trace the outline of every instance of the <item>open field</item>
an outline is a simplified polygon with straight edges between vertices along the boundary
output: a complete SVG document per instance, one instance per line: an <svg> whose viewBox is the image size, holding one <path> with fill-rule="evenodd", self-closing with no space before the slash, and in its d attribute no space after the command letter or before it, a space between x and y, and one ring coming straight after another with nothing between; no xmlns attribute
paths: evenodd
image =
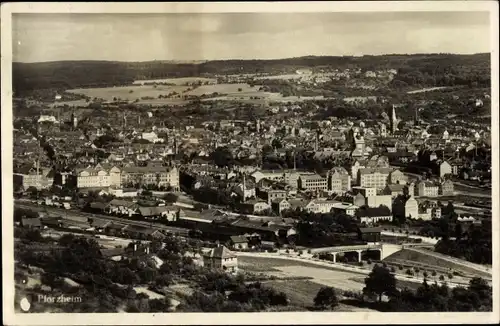
<svg viewBox="0 0 500 326"><path fill-rule="evenodd" d="M222 94L232 94L247 93L249 92L257 94L259 93L259 86L251 86L245 83L241 83L237 84L225 84L207 85L203 85L196 88L185 93L186 95L199 96L204 95L208 95L216 92Z"/></svg>
<svg viewBox="0 0 500 326"><path fill-rule="evenodd" d="M135 85L142 85L145 83L165 83L179 85L185 85L189 83L200 82L204 83L206 82L210 83L214 83L217 81L215 78L193 77L183 77L181 78L172 78L160 79L140 80L136 80L132 83Z"/></svg>
<svg viewBox="0 0 500 326"><path fill-rule="evenodd" d="M325 286L333 287L341 290L358 291L362 291L364 284L353 280L352 281L353 275L360 275L342 271L335 271L316 267L294 266L282 266L276 268L288 276L312 277L311 282Z"/></svg>
<svg viewBox="0 0 500 326"><path fill-rule="evenodd" d="M82 94L93 98L95 97L103 99L107 101L112 101L115 97L118 99L130 101L139 100L143 97L152 97L156 99L160 95L166 95L173 92L177 92L179 95L191 87L185 86L170 86L158 85L157 87L151 86L131 86L115 87L93 88L74 89L66 91L70 93Z"/></svg>

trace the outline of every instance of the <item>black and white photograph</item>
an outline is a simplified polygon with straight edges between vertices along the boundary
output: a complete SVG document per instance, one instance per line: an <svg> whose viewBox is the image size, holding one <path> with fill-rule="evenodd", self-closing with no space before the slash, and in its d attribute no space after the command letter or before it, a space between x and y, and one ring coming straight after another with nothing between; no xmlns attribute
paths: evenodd
<svg viewBox="0 0 500 326"><path fill-rule="evenodd" d="M492 1L373 2L305 3L298 2L220 3L106 4L49 3L47 9L35 4L2 4L2 226L5 324L206 324L291 323L393 322L403 323L420 322L498 322L498 155L498 2Z"/></svg>

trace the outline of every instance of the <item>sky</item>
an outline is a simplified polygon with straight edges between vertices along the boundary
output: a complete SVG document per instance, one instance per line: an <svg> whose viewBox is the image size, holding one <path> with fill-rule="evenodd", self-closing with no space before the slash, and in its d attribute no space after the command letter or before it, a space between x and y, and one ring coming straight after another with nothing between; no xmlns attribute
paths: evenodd
<svg viewBox="0 0 500 326"><path fill-rule="evenodd" d="M13 14L12 20L13 32L13 60L19 62L35 62L69 60L103 60L126 61L174 60L261 59L272 59L314 55L363 55L429 53L455 53L466 54L490 52L489 12L395 12L347 13L333 12L329 13L233 13L209 14Z"/></svg>

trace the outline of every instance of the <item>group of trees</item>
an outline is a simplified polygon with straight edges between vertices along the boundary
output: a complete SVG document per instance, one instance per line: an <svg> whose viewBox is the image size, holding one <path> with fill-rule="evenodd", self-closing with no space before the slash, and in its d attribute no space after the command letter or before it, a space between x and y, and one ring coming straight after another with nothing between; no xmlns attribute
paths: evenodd
<svg viewBox="0 0 500 326"><path fill-rule="evenodd" d="M405 288L399 290L397 287L397 282L393 273L383 266L375 265L372 271L365 280L365 286L362 292L366 298L373 298L378 308L385 311L395 311L406 312L411 311L416 312L445 311L492 311L492 288L484 279L478 278L471 279L467 287L460 286L450 289L444 282L440 285L436 283L429 285L426 279L415 291ZM389 300L382 300L385 296Z"/></svg>
<svg viewBox="0 0 500 326"><path fill-rule="evenodd" d="M200 202L214 205L235 207L241 201L241 197L233 194L231 190L223 188L199 187L201 188L191 190L191 194L194 200Z"/></svg>
<svg viewBox="0 0 500 326"><path fill-rule="evenodd" d="M350 217L344 214L337 214L333 213L319 214L312 213L300 210L290 210L283 213L284 217L298 220L296 227L295 243L298 245L312 247L321 247L325 246L350 244L358 242L357 235L358 227L356 222Z"/></svg>
<svg viewBox="0 0 500 326"><path fill-rule="evenodd" d="M453 240L449 238L444 238L437 243L435 250L438 252L463 259L480 264L492 264L492 235L491 222L487 223L486 221L479 225L470 225L465 233L460 226L454 229L456 237Z"/></svg>
<svg viewBox="0 0 500 326"><path fill-rule="evenodd" d="M197 282L199 287L194 293L186 298L185 302L178 307L179 311L200 312L249 312L262 311L272 307L283 307L288 305L288 299L285 293L277 291L271 287L266 286L258 282L248 283L244 275L240 274L236 276L222 272L214 271L210 271L197 277Z"/></svg>

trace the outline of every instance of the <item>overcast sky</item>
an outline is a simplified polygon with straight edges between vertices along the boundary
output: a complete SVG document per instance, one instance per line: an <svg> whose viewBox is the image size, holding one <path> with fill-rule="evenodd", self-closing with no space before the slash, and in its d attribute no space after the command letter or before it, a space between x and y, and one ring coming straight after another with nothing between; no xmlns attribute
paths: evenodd
<svg viewBox="0 0 500 326"><path fill-rule="evenodd" d="M106 60L129 61L167 60L259 59L283 58L310 55L354 55L398 53L469 53L490 52L489 12L441 12L337 13L309 13L291 14L287 13L157 14L13 14L13 61L30 62L66 60Z"/></svg>

